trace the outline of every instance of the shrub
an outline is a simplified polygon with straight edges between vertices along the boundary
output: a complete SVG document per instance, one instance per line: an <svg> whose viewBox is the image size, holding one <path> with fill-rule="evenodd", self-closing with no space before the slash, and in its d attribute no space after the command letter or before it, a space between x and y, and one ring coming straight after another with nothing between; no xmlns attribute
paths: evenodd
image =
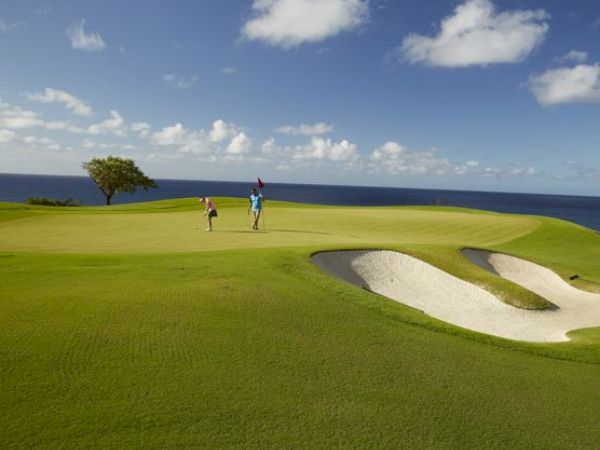
<svg viewBox="0 0 600 450"><path fill-rule="evenodd" d="M40 197L29 197L27 200L27 204L33 205L56 206L80 206L82 205L81 201L70 198L63 201L52 198Z"/></svg>

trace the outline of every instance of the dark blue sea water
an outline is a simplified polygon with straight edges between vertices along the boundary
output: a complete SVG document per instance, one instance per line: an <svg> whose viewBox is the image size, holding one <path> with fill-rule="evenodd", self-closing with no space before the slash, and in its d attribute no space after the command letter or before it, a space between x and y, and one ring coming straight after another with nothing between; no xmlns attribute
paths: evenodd
<svg viewBox="0 0 600 450"><path fill-rule="evenodd" d="M551 216L569 220L600 231L600 197L528 194L399 188L268 183L264 190L265 197L278 200L335 205L427 205L440 204L503 212ZM81 201L87 205L104 204L104 198L93 182L87 177L0 174L0 201L23 202L29 197L50 197L62 200L70 197ZM113 204L183 197L189 197L207 195L214 196L245 197L253 183L235 182L168 180L155 180L160 188L128 194L118 194L113 197Z"/></svg>

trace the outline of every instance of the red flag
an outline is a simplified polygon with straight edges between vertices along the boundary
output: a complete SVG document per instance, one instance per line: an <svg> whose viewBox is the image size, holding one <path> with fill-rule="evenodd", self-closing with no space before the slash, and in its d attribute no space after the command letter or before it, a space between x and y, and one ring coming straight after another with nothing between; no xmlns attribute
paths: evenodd
<svg viewBox="0 0 600 450"><path fill-rule="evenodd" d="M259 178L257 178L258 182L258 188L261 189L265 186L264 182Z"/></svg>

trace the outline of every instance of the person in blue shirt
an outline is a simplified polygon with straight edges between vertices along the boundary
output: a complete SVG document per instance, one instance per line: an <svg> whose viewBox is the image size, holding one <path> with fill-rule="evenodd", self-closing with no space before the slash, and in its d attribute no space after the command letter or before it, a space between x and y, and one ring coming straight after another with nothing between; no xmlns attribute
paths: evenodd
<svg viewBox="0 0 600 450"><path fill-rule="evenodd" d="M254 220L252 227L253 230L259 230L259 220L261 215L263 204L264 198L263 200L263 195L259 192L257 192L256 188L252 188L249 198L250 204L251 209L253 214Z"/></svg>

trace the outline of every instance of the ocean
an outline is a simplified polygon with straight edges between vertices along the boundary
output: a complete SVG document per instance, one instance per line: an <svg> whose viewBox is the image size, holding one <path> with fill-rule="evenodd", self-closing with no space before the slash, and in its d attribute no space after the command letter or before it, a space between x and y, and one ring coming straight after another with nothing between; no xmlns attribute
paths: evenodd
<svg viewBox="0 0 600 450"><path fill-rule="evenodd" d="M531 194L400 188L271 183L262 190L266 198L278 200L331 205L373 206L396 205L434 205L455 206L510 213L544 215L568 220L600 231L600 197ZM92 181L87 177L9 174L0 174L0 201L23 202L29 197L50 197L62 200L69 198L80 200L85 205L104 205L104 197ZM235 197L246 197L253 182L203 181L157 179L158 189L142 190L132 194L116 194L113 198L113 204L183 197L198 197L203 195Z"/></svg>

